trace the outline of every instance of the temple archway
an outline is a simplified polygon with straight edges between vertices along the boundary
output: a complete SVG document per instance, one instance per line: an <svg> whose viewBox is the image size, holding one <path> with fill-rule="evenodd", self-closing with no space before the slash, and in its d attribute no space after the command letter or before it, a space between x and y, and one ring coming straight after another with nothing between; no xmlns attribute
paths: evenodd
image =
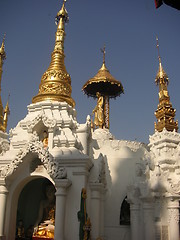
<svg viewBox="0 0 180 240"><path fill-rule="evenodd" d="M17 208L16 225L16 236L21 235L27 237L25 238L30 238L32 235L35 226L37 221L38 221L40 204L46 197L45 192L46 187L50 185L54 186L53 185L48 179L44 178L38 178L32 180L25 185L21 192L19 196Z"/></svg>

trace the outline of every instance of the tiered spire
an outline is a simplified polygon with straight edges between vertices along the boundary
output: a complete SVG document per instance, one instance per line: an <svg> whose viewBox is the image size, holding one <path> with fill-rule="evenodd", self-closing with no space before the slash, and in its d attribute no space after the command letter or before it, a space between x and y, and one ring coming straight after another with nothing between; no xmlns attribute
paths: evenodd
<svg viewBox="0 0 180 240"><path fill-rule="evenodd" d="M4 119L5 115L5 110L3 108L1 97L1 85L2 75L3 69L2 69L5 58L6 60L5 46L5 42L4 44L5 38L5 34L4 36L1 47L0 48L0 131L1 131L5 132L7 127L8 116L9 112L9 106L6 107L8 108L4 108L7 110L6 119Z"/></svg>
<svg viewBox="0 0 180 240"><path fill-rule="evenodd" d="M53 51L51 55L51 62L48 69L46 71L43 75L41 79L41 82L39 88L39 92L32 100L33 103L49 100L62 102L66 102L70 105L74 107L75 103L71 96L72 89L71 86L71 79L69 74L67 73L66 68L64 62L65 55L64 54L64 49L65 29L65 25L68 21L68 14L66 9L65 8L65 0L63 2L62 9L58 12L56 17L57 29L55 41L55 46Z"/></svg>
<svg viewBox="0 0 180 240"><path fill-rule="evenodd" d="M168 131L173 131L173 130L177 131L178 129L178 122L174 120L176 110L173 108L171 103L167 88L169 81L168 77L162 66L159 51L159 47L158 38L156 38L157 42L158 55L159 63L159 69L156 76L155 81L158 86L159 84L159 102L157 110L155 111L155 115L157 119L157 123L155 123L155 129L160 132L165 128Z"/></svg>

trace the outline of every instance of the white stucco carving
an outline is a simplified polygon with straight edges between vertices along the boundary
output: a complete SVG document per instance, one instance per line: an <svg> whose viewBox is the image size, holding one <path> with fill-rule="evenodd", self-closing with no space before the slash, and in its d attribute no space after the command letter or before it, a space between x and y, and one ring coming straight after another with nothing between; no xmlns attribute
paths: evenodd
<svg viewBox="0 0 180 240"><path fill-rule="evenodd" d="M59 163L58 162L54 160L53 156L49 153L48 148L44 148L43 144L39 139L36 133L34 132L32 135L30 140L26 147L24 149L20 149L16 156L14 160L11 161L11 163L2 168L0 172L0 176L5 178L13 174L21 163L22 163L24 158L25 158L28 153L33 153L37 154L38 158L39 158L46 169L49 175L54 179L62 179L67 177L67 171L64 167L60 167Z"/></svg>
<svg viewBox="0 0 180 240"><path fill-rule="evenodd" d="M9 144L8 140L4 139L0 139L0 155L2 155L7 151L9 150Z"/></svg>
<svg viewBox="0 0 180 240"><path fill-rule="evenodd" d="M20 123L20 127L22 127L22 129L27 130L30 132L32 132L34 127L41 121L42 121L42 122L47 128L51 128L55 127L56 123L56 121L53 117L52 119L48 118L49 117L45 114L44 110L41 110L41 111L33 120L24 122L25 121L21 121Z"/></svg>
<svg viewBox="0 0 180 240"><path fill-rule="evenodd" d="M0 132L0 156L4 154L5 152L9 150L9 147L8 134L1 131Z"/></svg>

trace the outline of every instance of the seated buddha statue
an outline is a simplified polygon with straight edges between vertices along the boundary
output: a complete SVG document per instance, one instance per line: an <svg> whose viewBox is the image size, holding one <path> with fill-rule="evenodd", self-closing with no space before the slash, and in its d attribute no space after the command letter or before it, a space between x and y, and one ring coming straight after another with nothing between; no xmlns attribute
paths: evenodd
<svg viewBox="0 0 180 240"><path fill-rule="evenodd" d="M43 137L42 141L44 148L47 148L48 146L48 134L46 130L43 132Z"/></svg>
<svg viewBox="0 0 180 240"><path fill-rule="evenodd" d="M49 219L48 219L41 223L39 225L35 230L33 236L38 237L43 237L50 238L50 239L54 238L54 234L55 222L55 209L51 209L49 213Z"/></svg>
<svg viewBox="0 0 180 240"><path fill-rule="evenodd" d="M48 185L46 188L46 199L41 201L39 211L38 218L35 225L33 236L37 238L38 237L44 237L48 239L49 237L50 239L54 238L55 219L55 189L53 185Z"/></svg>

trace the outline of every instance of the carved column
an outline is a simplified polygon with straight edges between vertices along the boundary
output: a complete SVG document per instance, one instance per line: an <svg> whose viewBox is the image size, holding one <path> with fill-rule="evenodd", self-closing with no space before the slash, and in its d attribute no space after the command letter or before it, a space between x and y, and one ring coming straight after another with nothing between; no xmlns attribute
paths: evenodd
<svg viewBox="0 0 180 240"><path fill-rule="evenodd" d="M8 192L7 188L3 185L0 185L0 240L4 235L4 227L5 215L6 201Z"/></svg>
<svg viewBox="0 0 180 240"><path fill-rule="evenodd" d="M55 221L55 229L54 240L64 240L64 231L65 213L65 205L66 201L67 189L71 184L71 181L67 179L62 179L58 180L55 180L56 194L55 192L56 198L56 204Z"/></svg>
<svg viewBox="0 0 180 240"><path fill-rule="evenodd" d="M130 203L130 214L131 230L131 240L139 240L140 238L140 208L139 204L136 204Z"/></svg>
<svg viewBox="0 0 180 240"><path fill-rule="evenodd" d="M101 199L101 193L103 185L102 183L90 183L91 195L91 217L90 215L92 227L91 236L92 240L94 240L100 237L100 228L101 210L101 205L100 207Z"/></svg>
<svg viewBox="0 0 180 240"><path fill-rule="evenodd" d="M168 206L169 222L169 230L170 240L179 240L179 200L175 200L171 199L172 200L169 200Z"/></svg>
<svg viewBox="0 0 180 240"><path fill-rule="evenodd" d="M144 200L143 205L143 209L144 225L143 223L144 227L144 240L151 240L155 239L155 230L154 215L153 213L154 211L152 199L142 199Z"/></svg>

